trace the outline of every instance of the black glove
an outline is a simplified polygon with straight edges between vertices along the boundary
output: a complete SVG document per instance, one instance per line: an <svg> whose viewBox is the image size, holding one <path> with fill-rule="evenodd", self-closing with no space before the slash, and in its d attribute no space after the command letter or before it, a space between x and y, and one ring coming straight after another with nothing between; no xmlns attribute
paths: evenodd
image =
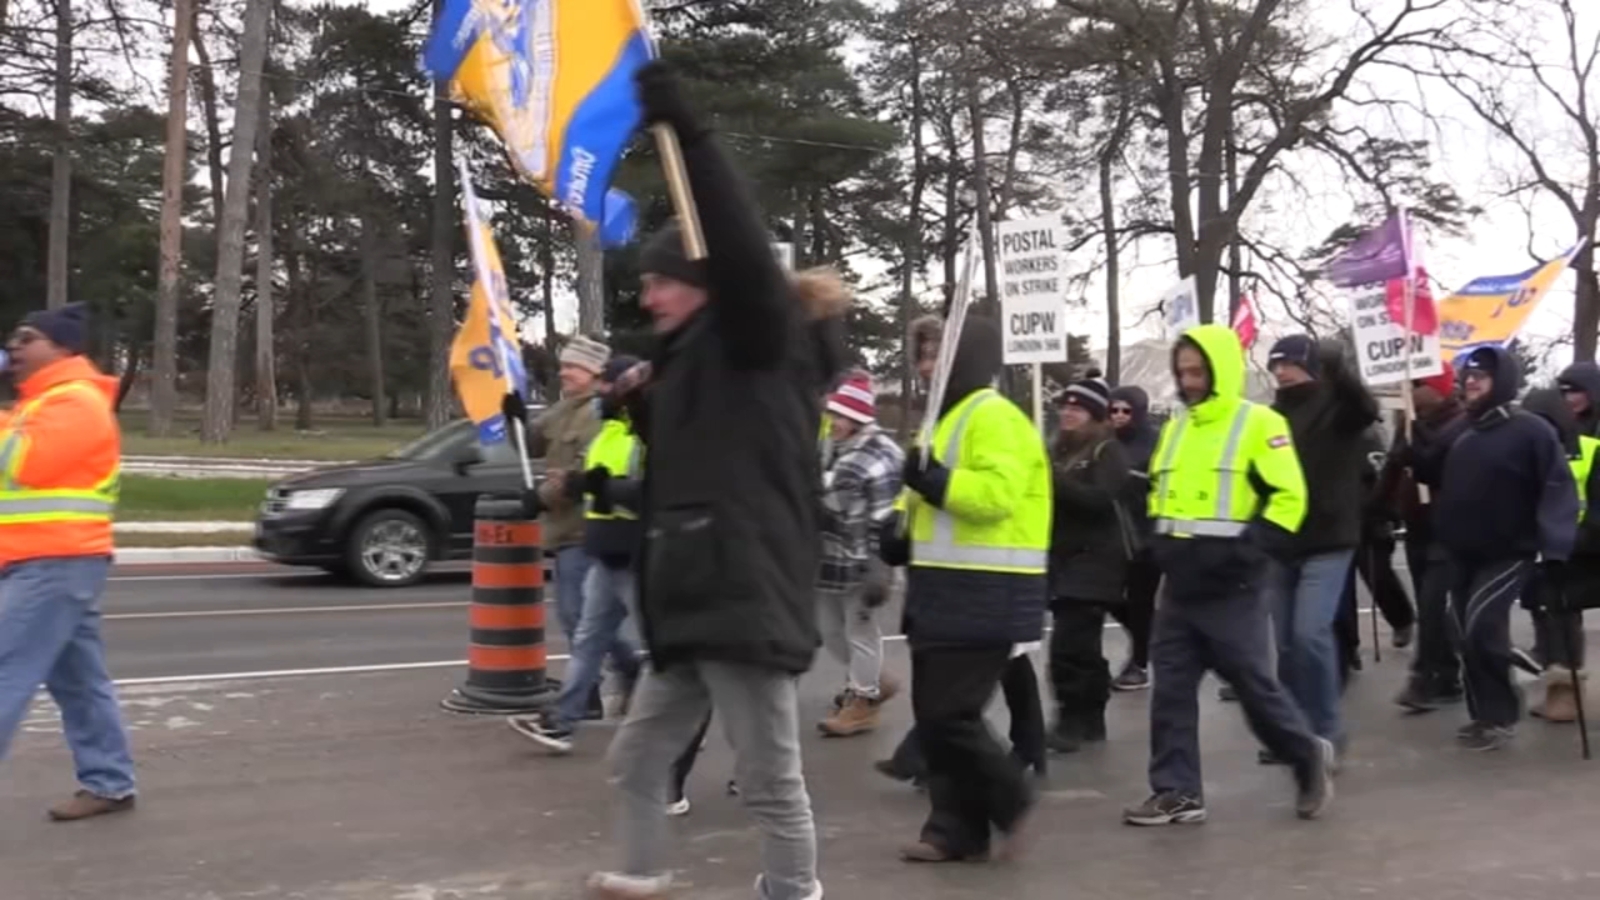
<svg viewBox="0 0 1600 900"><path fill-rule="evenodd" d="M665 123L672 127L683 142L703 133L703 129L696 119L682 93L679 81L673 67L657 59L641 68L635 77L636 85L645 124Z"/></svg>
<svg viewBox="0 0 1600 900"><path fill-rule="evenodd" d="M1552 613L1561 613L1569 611L1567 584L1567 564L1565 560L1544 560L1539 563L1538 576L1541 582L1540 595L1546 610Z"/></svg>
<svg viewBox="0 0 1600 900"><path fill-rule="evenodd" d="M903 471L903 482L905 486L915 491L935 507L943 508L943 506L951 472L930 455L915 448L907 455Z"/></svg>
<svg viewBox="0 0 1600 900"><path fill-rule="evenodd" d="M586 491L586 473L582 474L574 471L568 471L562 484L562 492L566 499L574 503L580 503Z"/></svg>
<svg viewBox="0 0 1600 900"><path fill-rule="evenodd" d="M521 494L521 503L524 516L531 520L539 517L544 510L544 505L540 498L536 489L524 489Z"/></svg>
<svg viewBox="0 0 1600 900"><path fill-rule="evenodd" d="M608 488L611 474L608 468L604 466L596 466L584 472L581 480L582 492L589 495L592 499L594 512L603 515L609 515L613 510Z"/></svg>
<svg viewBox="0 0 1600 900"><path fill-rule="evenodd" d="M502 413L505 419L508 431L511 427L511 422L518 421L527 423L528 411L524 400L519 392L508 392L502 399Z"/></svg>
<svg viewBox="0 0 1600 900"><path fill-rule="evenodd" d="M910 561L910 538L905 529L904 514L896 511L878 527L878 551L879 559L888 566L895 567L908 565Z"/></svg>
<svg viewBox="0 0 1600 900"><path fill-rule="evenodd" d="M888 565L877 560L869 560L864 564L865 568L863 583L863 603L869 609L875 609L888 602L892 581L892 570Z"/></svg>

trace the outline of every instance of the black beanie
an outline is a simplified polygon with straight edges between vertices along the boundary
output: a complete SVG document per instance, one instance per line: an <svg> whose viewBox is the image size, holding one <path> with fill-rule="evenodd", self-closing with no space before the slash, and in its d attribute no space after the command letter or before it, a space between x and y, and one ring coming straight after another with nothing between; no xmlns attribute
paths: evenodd
<svg viewBox="0 0 1600 900"><path fill-rule="evenodd" d="M1307 335L1299 334L1285 337L1277 341L1271 348L1268 359L1268 367L1280 362L1293 364L1300 367L1309 375L1314 378L1320 377L1320 356L1316 341Z"/></svg>
<svg viewBox="0 0 1600 900"><path fill-rule="evenodd" d="M1074 382L1061 394L1059 402L1063 405L1076 405L1088 412L1094 421L1104 421L1108 418L1111 389L1104 379L1100 377L1098 370L1090 369L1084 379Z"/></svg>
<svg viewBox="0 0 1600 900"><path fill-rule="evenodd" d="M85 303L77 302L54 309L38 310L26 315L20 324L35 329L53 342L74 354L81 354L86 350L88 309Z"/></svg>
<svg viewBox="0 0 1600 900"><path fill-rule="evenodd" d="M674 219L649 238L642 246L639 259L640 274L653 274L663 276L701 288L707 285L702 263L689 260L684 251L681 229Z"/></svg>

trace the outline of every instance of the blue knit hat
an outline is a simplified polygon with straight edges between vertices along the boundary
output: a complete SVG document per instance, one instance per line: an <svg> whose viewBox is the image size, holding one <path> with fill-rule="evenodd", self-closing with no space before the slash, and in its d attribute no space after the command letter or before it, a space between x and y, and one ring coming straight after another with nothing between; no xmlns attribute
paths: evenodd
<svg viewBox="0 0 1600 900"><path fill-rule="evenodd" d="M1298 334L1281 338L1271 348L1268 359L1268 368L1277 363L1286 363L1298 366L1313 378L1320 377L1320 360L1316 341L1307 335Z"/></svg>
<svg viewBox="0 0 1600 900"><path fill-rule="evenodd" d="M83 354L87 345L87 326L88 310L85 303L76 302L55 309L37 310L25 316L20 324L38 331L54 343L74 354Z"/></svg>

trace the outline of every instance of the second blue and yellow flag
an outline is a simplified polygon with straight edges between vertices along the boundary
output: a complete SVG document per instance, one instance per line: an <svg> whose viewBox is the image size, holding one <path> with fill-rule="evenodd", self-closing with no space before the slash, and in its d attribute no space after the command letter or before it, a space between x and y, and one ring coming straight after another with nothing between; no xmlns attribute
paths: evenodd
<svg viewBox="0 0 1600 900"><path fill-rule="evenodd" d="M463 164L460 169L469 245L476 275L465 317L453 341L450 356L450 369L457 393L469 418L478 426L480 443L492 444L507 440L508 434L502 407L506 395L513 392L527 398L527 377L501 259L486 219L479 207L468 172Z"/></svg>
<svg viewBox="0 0 1600 900"><path fill-rule="evenodd" d="M505 143L510 157L520 174L573 214L597 227L604 246L617 246L631 239L635 225L634 201L624 192L609 188L618 162L642 119L633 84L634 73L652 58L653 49L638 0L445 0L423 53L423 66L433 79L450 85L454 97L492 127Z"/></svg>

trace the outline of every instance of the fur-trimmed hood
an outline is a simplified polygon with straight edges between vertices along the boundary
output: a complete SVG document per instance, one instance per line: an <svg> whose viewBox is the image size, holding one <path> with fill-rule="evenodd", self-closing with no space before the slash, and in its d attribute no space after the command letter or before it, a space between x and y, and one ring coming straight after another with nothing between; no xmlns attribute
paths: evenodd
<svg viewBox="0 0 1600 900"><path fill-rule="evenodd" d="M853 298L853 293L835 269L828 267L816 267L795 272L791 279L797 298L809 321L845 317Z"/></svg>

